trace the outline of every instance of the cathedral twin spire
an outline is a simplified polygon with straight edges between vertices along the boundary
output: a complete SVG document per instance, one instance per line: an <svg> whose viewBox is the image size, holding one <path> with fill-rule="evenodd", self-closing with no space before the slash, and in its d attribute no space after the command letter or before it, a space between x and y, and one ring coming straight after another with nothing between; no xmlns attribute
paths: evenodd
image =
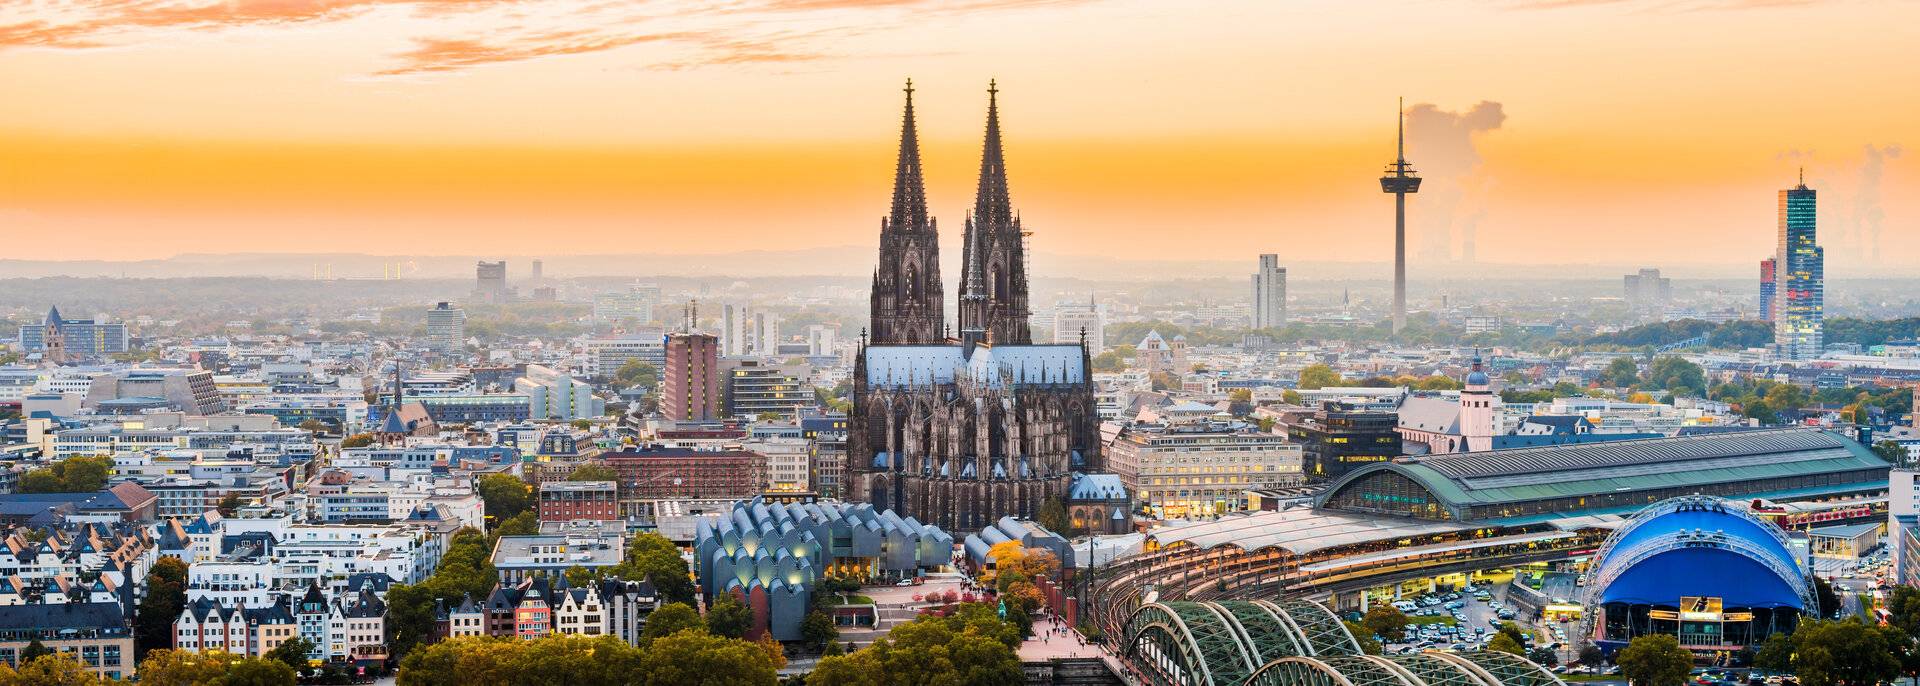
<svg viewBox="0 0 1920 686"><path fill-rule="evenodd" d="M1030 343L1023 233L1010 201L997 108L997 86L990 83L988 119L975 207L968 217L963 244L963 271L959 318L960 337L963 343ZM913 86L909 79L891 212L883 224L879 260L875 273L871 312L874 344L931 343L945 339L943 300L938 269L937 229L934 220L928 217L912 100Z"/></svg>

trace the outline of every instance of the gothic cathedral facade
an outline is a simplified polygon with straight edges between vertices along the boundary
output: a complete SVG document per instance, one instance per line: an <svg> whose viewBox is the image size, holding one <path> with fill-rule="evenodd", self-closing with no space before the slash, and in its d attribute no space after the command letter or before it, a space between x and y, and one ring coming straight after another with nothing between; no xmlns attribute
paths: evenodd
<svg viewBox="0 0 1920 686"><path fill-rule="evenodd" d="M936 222L928 216L909 81L891 213L883 220L871 299L871 339L863 339L854 371L846 476L847 496L955 532L980 529L1005 516L1034 517L1049 497L1065 501L1076 472L1098 471L1103 465L1089 353L1081 344L1033 344L1030 331L1024 233L1010 200L997 109L997 90L991 87L986 134L976 203L965 225L956 336L948 334L939 266Z"/></svg>

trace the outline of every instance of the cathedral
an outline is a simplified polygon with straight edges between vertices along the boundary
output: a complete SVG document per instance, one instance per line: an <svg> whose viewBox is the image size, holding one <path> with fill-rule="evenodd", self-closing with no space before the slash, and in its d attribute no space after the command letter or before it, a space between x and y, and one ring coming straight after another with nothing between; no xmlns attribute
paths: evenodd
<svg viewBox="0 0 1920 686"><path fill-rule="evenodd" d="M945 318L936 223L927 209L909 81L891 210L880 225L879 257L872 284L870 340L863 338L854 373L848 447L847 496L953 531L979 530L1005 516L1034 517L1049 497L1066 501L1076 472L1099 470L1102 461L1089 355L1083 344L1033 344L1030 331L1024 233L1010 200L997 111L997 89L990 86L985 141L976 200L964 228L956 336L950 334Z"/></svg>

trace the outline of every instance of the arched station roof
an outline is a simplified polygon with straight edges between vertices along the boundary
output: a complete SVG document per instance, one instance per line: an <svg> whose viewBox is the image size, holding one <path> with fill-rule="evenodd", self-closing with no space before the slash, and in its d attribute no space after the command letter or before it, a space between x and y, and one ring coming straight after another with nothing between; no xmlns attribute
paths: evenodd
<svg viewBox="0 0 1920 686"><path fill-rule="evenodd" d="M1337 479L1316 497L1315 508L1323 507L1353 485L1391 473L1411 481L1454 520L1469 519L1468 508L1543 500L1587 497L1627 491L1644 491L1760 481L1804 475L1886 469L1891 466L1857 441L1831 432L1802 428L1787 428L1399 458L1362 467Z"/></svg>
<svg viewBox="0 0 1920 686"><path fill-rule="evenodd" d="M1306 600L1148 603L1136 611L1126 628L1122 656L1142 668L1150 684L1171 686L1565 686L1550 673L1531 661L1504 653L1426 653L1393 657L1366 656L1340 619L1323 606Z"/></svg>

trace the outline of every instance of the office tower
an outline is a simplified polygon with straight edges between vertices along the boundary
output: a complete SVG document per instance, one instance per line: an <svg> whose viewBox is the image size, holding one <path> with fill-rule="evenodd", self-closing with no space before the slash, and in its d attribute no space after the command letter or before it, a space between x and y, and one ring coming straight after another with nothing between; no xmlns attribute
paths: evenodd
<svg viewBox="0 0 1920 686"><path fill-rule="evenodd" d="M1775 256L1777 288L1776 294L1775 345L1778 355L1789 360L1811 359L1820 356L1823 347L1824 252L1816 241L1816 192L1805 186L1804 175L1796 187L1778 192L1778 248Z"/></svg>
<svg viewBox="0 0 1920 686"><path fill-rule="evenodd" d="M808 352L809 356L820 356L833 355L837 343L838 327L830 325L815 324L808 326L807 332Z"/></svg>
<svg viewBox="0 0 1920 686"><path fill-rule="evenodd" d="M527 366L525 374L513 382L514 391L529 397L529 417L538 420L572 420L599 417L605 414L604 401L592 393L592 386L585 380L574 377L571 373L538 364Z"/></svg>
<svg viewBox="0 0 1920 686"><path fill-rule="evenodd" d="M668 418L677 421L708 421L718 418L721 400L718 365L719 342L716 337L704 334L673 334L666 338L666 362L662 377L659 410Z"/></svg>
<svg viewBox="0 0 1920 686"><path fill-rule="evenodd" d="M807 381L812 372L811 366L803 363L797 364L765 363L755 360L749 360L730 368L727 380L725 404L731 416L744 419L752 419L768 413L779 415L788 421L797 421L803 410L814 406L816 399L811 386Z"/></svg>
<svg viewBox="0 0 1920 686"><path fill-rule="evenodd" d="M427 343L430 351L444 355L456 355L463 351L465 338L464 325L466 318L464 310L454 307L448 302L440 302L427 313Z"/></svg>
<svg viewBox="0 0 1920 686"><path fill-rule="evenodd" d="M757 346L755 335L757 329L751 309L745 304L729 304L723 306L720 355L730 357L738 357L752 354Z"/></svg>
<svg viewBox="0 0 1920 686"><path fill-rule="evenodd" d="M1759 314L1761 319L1768 322L1774 322L1776 318L1777 292L1777 264L1775 259L1769 258L1761 261L1759 304Z"/></svg>
<svg viewBox="0 0 1920 686"><path fill-rule="evenodd" d="M511 300L507 284L507 263L503 261L494 262L480 261L476 267L476 282L473 299L486 304L504 304Z"/></svg>
<svg viewBox="0 0 1920 686"><path fill-rule="evenodd" d="M915 125L910 79L905 90L907 95L890 214L882 219L878 266L874 274L871 295L871 341L876 344L909 343L934 343L945 339L944 300L939 268L937 222L928 214Z"/></svg>
<svg viewBox="0 0 1920 686"><path fill-rule="evenodd" d="M987 128L975 208L966 223L963 247L963 265L965 272L958 304L960 337L965 344L1031 344L1023 228L1011 204L997 113L997 88L990 82Z"/></svg>
<svg viewBox="0 0 1920 686"><path fill-rule="evenodd" d="M533 282L537 283L543 280L544 276L543 269L543 260L536 259L531 262L530 278Z"/></svg>
<svg viewBox="0 0 1920 686"><path fill-rule="evenodd" d="M1658 269L1644 268L1636 274L1624 276L1625 297L1629 306L1633 311L1641 313L1659 313L1664 311L1670 300L1671 290L1671 279L1662 277Z"/></svg>
<svg viewBox="0 0 1920 686"><path fill-rule="evenodd" d="M1252 301L1253 313L1253 329L1279 328L1285 325L1286 313L1286 270L1278 265L1277 254L1261 254L1259 258L1259 269L1252 277L1253 293Z"/></svg>
<svg viewBox="0 0 1920 686"><path fill-rule="evenodd" d="M23 352L43 352L43 359L56 364L77 359L94 358L128 352L130 348L130 337L125 323L107 322L103 316L92 319L67 319L62 317L56 307L52 307L41 324L22 324L18 331L18 341Z"/></svg>
<svg viewBox="0 0 1920 686"><path fill-rule="evenodd" d="M1394 194L1396 198L1394 284L1392 318L1392 332L1397 333L1404 329L1406 319L1405 248L1405 196L1418 191L1421 181L1404 157L1404 102L1402 98L1397 137L1397 160L1387 166L1387 173L1380 180L1383 192Z"/></svg>
<svg viewBox="0 0 1920 686"><path fill-rule="evenodd" d="M1083 333L1089 354L1097 354L1105 351L1104 338L1104 313L1091 296L1087 302L1057 302L1052 324L1053 344L1079 344Z"/></svg>
<svg viewBox="0 0 1920 686"><path fill-rule="evenodd" d="M784 341L781 335L780 324L781 320L777 314L761 311L755 313L753 318L754 328L757 335L752 344L755 348L755 354L766 356L778 355L779 345Z"/></svg>
<svg viewBox="0 0 1920 686"><path fill-rule="evenodd" d="M860 346L853 374L842 497L955 531L979 529L1006 516L1034 517L1048 498L1066 498L1074 473L1100 471L1103 448L1087 350L1078 345L1031 345L1022 230L1010 204L997 111L997 89L989 88L990 100L978 198L967 228L959 318L961 343L874 343ZM876 321L893 313L878 294L872 314ZM887 274L898 266L881 264L876 270Z"/></svg>
<svg viewBox="0 0 1920 686"><path fill-rule="evenodd" d="M1389 461L1401 455L1401 435L1395 430L1399 420L1397 412L1366 409L1358 405L1329 400L1313 415L1289 426L1289 440L1303 445L1303 469L1309 481L1323 481L1333 479L1370 464Z"/></svg>

